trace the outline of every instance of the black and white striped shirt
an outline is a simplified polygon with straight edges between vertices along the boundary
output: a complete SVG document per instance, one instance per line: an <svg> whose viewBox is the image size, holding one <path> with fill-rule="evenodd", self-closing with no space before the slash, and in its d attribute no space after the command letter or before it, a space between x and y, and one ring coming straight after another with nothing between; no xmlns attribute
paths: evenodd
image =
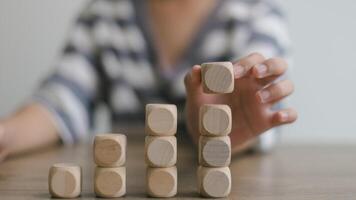
<svg viewBox="0 0 356 200"><path fill-rule="evenodd" d="M104 103L110 108L113 123L123 123L144 119L144 104L157 102L176 104L181 112L185 101L185 90L183 80L185 75L193 65L211 61L218 61L235 60L252 52L259 52L267 57L278 56L286 58L288 54L289 41L284 19L279 7L273 0L220 0L188 47L181 60L168 73L160 70L157 52L152 37L150 27L147 21L147 5L145 0L96 0L89 3L80 15L70 33L68 42L55 67L55 71L46 79L35 94L35 100L48 108L57 123L63 141L70 144L88 136L93 120L93 110L100 103Z"/></svg>

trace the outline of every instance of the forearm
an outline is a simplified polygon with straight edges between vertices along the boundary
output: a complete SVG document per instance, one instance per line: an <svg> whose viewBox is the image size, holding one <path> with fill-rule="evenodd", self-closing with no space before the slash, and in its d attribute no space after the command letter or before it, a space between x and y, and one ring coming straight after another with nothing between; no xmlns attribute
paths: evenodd
<svg viewBox="0 0 356 200"><path fill-rule="evenodd" d="M13 115L0 122L3 130L3 136L2 140L4 147L9 155L13 155L22 153L33 150L53 144L57 143L59 141L59 137L57 133L57 129L50 114L47 109L42 106L38 104L31 104L21 109Z"/></svg>

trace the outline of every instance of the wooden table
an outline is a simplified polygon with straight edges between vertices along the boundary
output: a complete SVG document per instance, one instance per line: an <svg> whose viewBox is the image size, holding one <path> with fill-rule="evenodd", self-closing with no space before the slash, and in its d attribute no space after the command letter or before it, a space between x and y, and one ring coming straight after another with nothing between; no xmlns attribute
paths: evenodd
<svg viewBox="0 0 356 200"><path fill-rule="evenodd" d="M272 200L281 199L285 200L292 199L308 199L312 200L321 199L330 199L334 200L347 199L356 199L356 147L352 146L278 146L274 152L267 155L250 154L234 158L231 165L233 187L229 199L247 200L251 199ZM47 183L48 170L51 164L58 162L74 162L80 164L83 168L83 190L81 199L95 199L93 191L93 163L91 145L82 145L63 148L54 148L47 151L8 160L0 165L0 200L35 199L50 199ZM127 199L145 199L145 172L143 136L139 137L129 138L127 166ZM175 199L195 199L199 197L196 191L196 178L195 174L197 163L196 150L184 140L179 139L178 164L178 194Z"/></svg>

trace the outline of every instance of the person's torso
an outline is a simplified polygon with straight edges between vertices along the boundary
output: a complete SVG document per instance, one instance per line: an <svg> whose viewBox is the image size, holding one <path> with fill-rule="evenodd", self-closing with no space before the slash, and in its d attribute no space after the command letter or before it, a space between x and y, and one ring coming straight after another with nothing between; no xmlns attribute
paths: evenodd
<svg viewBox="0 0 356 200"><path fill-rule="evenodd" d="M169 71L160 71L160 63L158 52L152 37L151 28L147 22L147 6L144 1L136 0L96 0L89 6L91 17L87 23L92 27L93 38L98 46L97 56L101 71L101 75L104 80L101 88L103 96L103 100L109 107L112 112L112 118L113 122L127 123L131 121L144 119L145 103L167 103L176 104L180 113L182 113L185 101L184 77L193 65L213 61L232 61L241 56L239 50L243 49L246 43L249 26L248 17L250 2L242 0L221 0L203 22L180 58ZM239 14L235 11L246 11Z"/></svg>

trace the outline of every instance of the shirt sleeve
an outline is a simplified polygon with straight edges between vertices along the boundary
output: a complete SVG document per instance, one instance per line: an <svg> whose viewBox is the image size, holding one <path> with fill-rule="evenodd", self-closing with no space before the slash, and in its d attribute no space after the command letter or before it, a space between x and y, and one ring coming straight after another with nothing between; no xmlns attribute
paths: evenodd
<svg viewBox="0 0 356 200"><path fill-rule="evenodd" d="M250 10L249 15L242 28L237 27L233 35L233 41L236 41L234 46L237 46L233 50L235 55L244 56L254 52L259 52L267 58L276 57L281 57L289 60L290 54L291 44L287 26L286 17L278 3L273 0L258 0L254 1L250 1Z"/></svg>
<svg viewBox="0 0 356 200"><path fill-rule="evenodd" d="M97 49L91 32L92 16L85 10L76 21L70 32L68 41L61 55L55 65L55 69L42 83L33 96L33 101L45 106L52 115L63 143L68 144L74 143L85 137L89 134L92 121L93 108L99 97L99 88L100 78L97 67Z"/></svg>

